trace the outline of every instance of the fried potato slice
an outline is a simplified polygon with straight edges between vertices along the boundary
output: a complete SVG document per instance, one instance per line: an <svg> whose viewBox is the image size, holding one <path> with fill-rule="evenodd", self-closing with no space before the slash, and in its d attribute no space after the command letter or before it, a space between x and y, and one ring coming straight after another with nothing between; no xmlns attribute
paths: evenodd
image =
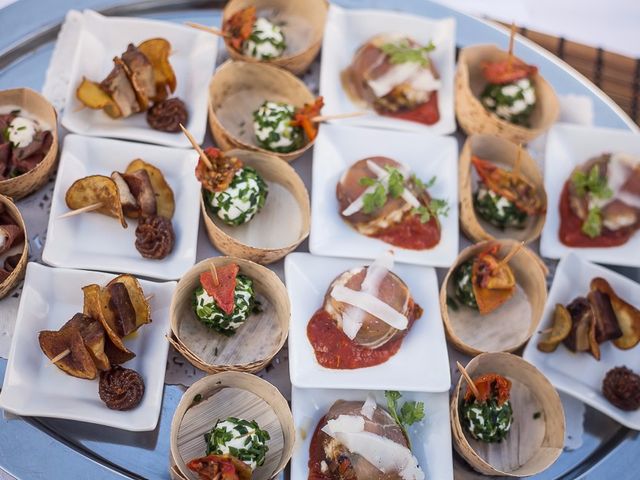
<svg viewBox="0 0 640 480"><path fill-rule="evenodd" d="M172 219L175 211L175 204L174 193L160 169L148 163L141 159L134 159L127 167L125 173L129 174L142 169L148 173L156 199L157 214L163 216L168 219ZM131 215L134 219L138 216L136 211Z"/></svg>
<svg viewBox="0 0 640 480"><path fill-rule="evenodd" d="M101 175L93 175L76 180L67 191L65 197L66 204L70 209L74 210L101 202L102 206L95 211L118 219L124 228L128 228L124 216L117 184L109 177Z"/></svg>
<svg viewBox="0 0 640 480"><path fill-rule="evenodd" d="M71 352L55 363L55 365L64 372L72 376L85 379L95 379L98 371L90 353L85 344L79 329L75 327L63 328L58 331L40 331L38 338L41 349L48 358L52 359L66 350Z"/></svg>
<svg viewBox="0 0 640 480"><path fill-rule="evenodd" d="M99 84L84 77L82 81L76 90L76 98L85 106L92 109L103 109L107 115L114 119L122 117L122 112L110 95L101 88Z"/></svg>
<svg viewBox="0 0 640 480"><path fill-rule="evenodd" d="M90 354L98 370L106 370L110 369L110 363L108 358L104 351L105 345L105 331L101 324L98 320L83 314L77 313L62 327L61 331L70 328L76 328L80 332L86 347Z"/></svg>
<svg viewBox="0 0 640 480"><path fill-rule="evenodd" d="M135 311L136 316L135 331L143 325L151 322L151 312L150 307L145 297L144 292L136 277L128 274L122 274L110 281L107 286L117 283L122 283L126 288ZM104 314L113 316L113 313L109 307L109 303L110 296L107 288L103 288L101 292L101 305Z"/></svg>
<svg viewBox="0 0 640 480"><path fill-rule="evenodd" d="M572 325L571 315L565 306L561 304L556 304L554 312L552 329L546 337L538 343L537 347L541 352L550 353L556 350L557 346L570 334Z"/></svg>
<svg viewBox="0 0 640 480"><path fill-rule="evenodd" d="M171 46L170 42L163 38L153 38L145 41L138 45L137 49L145 55L152 65L153 69L156 86L156 95L152 100L156 102L166 99L168 95L167 89L172 93L175 91L177 83L175 73L169 61L169 57L171 52Z"/></svg>
<svg viewBox="0 0 640 480"><path fill-rule="evenodd" d="M603 278L597 277L591 280L590 286L591 290L598 290L608 295L619 326L624 335L613 341L614 345L620 349L626 350L635 347L640 341L640 311L636 308L618 296L609 283Z"/></svg>

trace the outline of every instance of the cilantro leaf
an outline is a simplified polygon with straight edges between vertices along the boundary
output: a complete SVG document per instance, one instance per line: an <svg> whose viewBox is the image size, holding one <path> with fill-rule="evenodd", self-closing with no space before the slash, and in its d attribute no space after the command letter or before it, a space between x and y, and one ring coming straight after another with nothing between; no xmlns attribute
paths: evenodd
<svg viewBox="0 0 640 480"><path fill-rule="evenodd" d="M428 206L422 205L413 209L412 208L412 213L416 215L420 216L421 223L426 223L433 217L437 218L440 217L444 217L448 216L450 208L447 201L443 199L431 199L431 200Z"/></svg>
<svg viewBox="0 0 640 480"><path fill-rule="evenodd" d="M384 206L387 200L387 194L384 186L378 182L373 192L366 193L363 198L363 210L365 214L369 214L375 211Z"/></svg>
<svg viewBox="0 0 640 480"><path fill-rule="evenodd" d="M406 427L422 420L425 416L424 403L420 402L410 401L403 404L398 414L398 400L403 396L397 391L385 391L385 396L387 400L387 405L389 413L399 426L403 433L409 444L409 448L411 448L409 438Z"/></svg>
<svg viewBox="0 0 640 480"><path fill-rule="evenodd" d="M398 169L394 168L388 168L387 171L389 172L388 183L388 191L392 198L397 198L401 196L404 191L404 178L402 174Z"/></svg>
<svg viewBox="0 0 640 480"><path fill-rule="evenodd" d="M362 186L372 186L376 184L377 182L377 180L369 177L363 177L359 179L359 184Z"/></svg>
<svg viewBox="0 0 640 480"><path fill-rule="evenodd" d="M411 63L417 63L423 66L429 65L429 59L427 54L435 49L435 44L431 41L426 46L411 46L408 40L405 39L399 42L383 44L380 48L385 54L389 56L389 59L392 64Z"/></svg>
<svg viewBox="0 0 640 480"><path fill-rule="evenodd" d="M610 198L613 194L612 190L608 186L606 176L601 176L600 174L598 165L594 165L591 170L587 173L578 170L573 173L571 180L579 196L583 196L588 193L597 198L604 199Z"/></svg>
<svg viewBox="0 0 640 480"><path fill-rule="evenodd" d="M582 232L591 238L594 238L600 235L602 231L602 222L601 211L599 207L591 207L588 212L587 217L583 223L581 228Z"/></svg>

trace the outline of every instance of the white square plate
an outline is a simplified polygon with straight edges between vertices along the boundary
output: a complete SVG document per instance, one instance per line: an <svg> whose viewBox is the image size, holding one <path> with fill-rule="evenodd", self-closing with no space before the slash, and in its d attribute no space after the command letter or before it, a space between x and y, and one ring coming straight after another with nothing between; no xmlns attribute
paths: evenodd
<svg viewBox="0 0 640 480"><path fill-rule="evenodd" d="M43 261L53 266L130 273L154 278L170 280L180 278L195 262L199 223L199 205L200 185L195 177L194 170L198 155L192 150L179 149L129 142L72 135L67 135L64 142L54 190L45 246L43 252ZM99 174L109 176L116 170L122 172L131 161L140 158L160 169L174 192L176 211L172 221L176 239L172 253L162 260L144 259L135 247L136 219L127 219L128 227L124 230L117 219L91 212L60 219L59 216L69 211L65 201L65 194L73 182L85 176Z"/></svg>
<svg viewBox="0 0 640 480"><path fill-rule="evenodd" d="M438 285L434 268L402 264L396 264L393 270L408 286L414 299L424 310L422 317L416 321L406 336L398 352L384 363L376 366L351 370L328 369L319 365L307 336L307 325L312 316L322 305L326 290L338 275L352 268L369 264L360 260L320 257L305 253L292 253L285 258L285 276L292 309L289 336L289 356L291 381L294 386L306 388L334 388L379 390L388 389L407 391L444 392L449 390L451 381L446 344L438 299Z"/></svg>
<svg viewBox="0 0 640 480"><path fill-rule="evenodd" d="M560 196L564 185L575 167L602 153L624 152L640 156L640 134L622 130L580 126L565 124L556 124L551 129L547 138L545 158L545 188L547 193L549 209L541 238L540 250L542 255L549 258L561 258L571 251L585 259L603 264L640 267L640 232L636 232L627 243L621 246L605 248L580 248L568 247L561 242L558 235L560 225L559 206Z"/></svg>
<svg viewBox="0 0 640 480"><path fill-rule="evenodd" d="M425 419L408 428L413 453L416 457L427 479L448 480L453 479L451 436L449 410L449 397L447 392L437 393L403 392L401 401L423 401L425 408ZM291 480L302 480L308 478L309 445L317 424L336 400L360 400L364 403L369 392L354 390L303 389L292 387L292 409L296 435L299 440L296 443L291 462ZM372 391L371 393L375 398L379 406L386 408L386 401L383 391Z"/></svg>
<svg viewBox="0 0 640 480"><path fill-rule="evenodd" d="M456 130L454 111L455 28L455 20L451 18L436 20L414 15L384 10L344 9L332 4L330 7L323 41L321 58L320 93L324 98L325 106L322 114L338 114L362 110L350 100L342 87L340 73L351 64L354 55L358 48L375 35L386 33L404 33L423 45L432 40L436 47L429 55L440 75L442 86L438 93L439 122L429 125L379 115L372 111L369 115L339 120L340 124L349 124L361 126L440 134L450 134Z"/></svg>
<svg viewBox="0 0 640 480"><path fill-rule="evenodd" d="M640 430L640 411L626 412L617 408L608 402L601 392L602 382L607 372L617 366L626 366L640 374L640 345L628 350L620 350L610 341L600 344L601 360L597 361L588 352L576 353L571 352L561 343L554 353L543 353L535 347L543 335L539 332L551 327L554 307L557 303L566 305L579 296L587 296L591 279L598 276L605 278L619 296L639 308L640 284L634 282L628 278L605 268L586 261L574 254L569 254L561 260L557 267L540 325L524 351L524 358L535 365L560 390L579 399L629 428Z"/></svg>
<svg viewBox="0 0 640 480"><path fill-rule="evenodd" d="M83 310L83 286L93 283L103 286L116 276L97 272L52 268L29 262L18 310L8 363L0 397L0 407L18 415L60 418L88 422L133 431L147 431L155 429L161 408L168 344L165 336L169 330L169 306L176 282L157 283L139 280L146 296L154 295L150 300L152 323L143 326L134 337L125 341L126 346L136 353L136 357L123 365L138 372L144 378L145 392L140 406L128 411L110 410L98 397L98 380L79 379L66 374L51 364L40 348L37 334L43 330L57 330L76 313Z"/></svg>
<svg viewBox="0 0 640 480"><path fill-rule="evenodd" d="M455 138L395 131L379 132L379 130L331 125L325 125L320 130L314 147L312 185L312 219L309 248L313 254L366 259L376 258L383 249L394 248L397 262L444 267L450 266L457 258L459 241L458 206L458 148ZM448 216L441 218L441 240L434 248L426 250L411 250L394 247L378 239L369 237L359 233L342 219L336 194L336 186L346 169L357 161L372 156L386 156L405 164L421 179L426 182L435 175L438 179L428 192L435 198L447 199L450 207Z"/></svg>
<svg viewBox="0 0 640 480"><path fill-rule="evenodd" d="M106 17L92 11L84 11L82 28L74 58L70 59L70 81L62 121L65 128L79 134L127 139L178 147L191 147L188 139L181 133L171 133L154 130L146 123L146 113L135 114L125 119L112 119L102 111L84 108L74 94L83 77L100 83L113 68L113 57L122 55L130 42L136 45L148 39L162 37L171 43L173 53L169 59L177 78L177 88L173 95L183 100L189 113L187 127L199 143L203 142L206 126L208 94L208 84L214 69L217 52L217 37L182 25L161 21L136 18Z"/></svg>

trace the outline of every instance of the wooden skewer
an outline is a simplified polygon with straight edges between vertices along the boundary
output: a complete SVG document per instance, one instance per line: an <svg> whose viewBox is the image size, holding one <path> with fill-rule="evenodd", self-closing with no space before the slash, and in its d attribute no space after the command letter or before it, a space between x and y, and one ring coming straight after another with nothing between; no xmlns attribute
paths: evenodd
<svg viewBox="0 0 640 480"><path fill-rule="evenodd" d="M553 328L551 327L544 329L539 332L542 334L547 334L552 332L553 330Z"/></svg>
<svg viewBox="0 0 640 480"><path fill-rule="evenodd" d="M456 363L457 367L461 374L465 379L468 384L469 388L472 392L475 398L479 398L479 392L472 379L462 364L458 361Z"/></svg>
<svg viewBox="0 0 640 480"><path fill-rule="evenodd" d="M192 22L185 22L185 25L203 31L219 36L228 38L232 35L220 29L215 27L211 27L204 25Z"/></svg>
<svg viewBox="0 0 640 480"><path fill-rule="evenodd" d="M354 111L356 112L351 112L339 114L327 115L320 115L312 118L311 121L315 123L318 123L336 119L343 119L356 117L360 116L365 115L370 112L366 111Z"/></svg>
<svg viewBox="0 0 640 480"><path fill-rule="evenodd" d="M217 271L215 266L213 263L209 263L208 266L213 278L214 284L214 286L218 286L219 284L219 279L217 275Z"/></svg>
<svg viewBox="0 0 640 480"><path fill-rule="evenodd" d="M507 264L520 250L522 248L525 246L525 242L523 241L513 246L512 248L502 260L500 260L497 266L499 268Z"/></svg>
<svg viewBox="0 0 640 480"><path fill-rule="evenodd" d="M512 63L513 59L513 56L514 42L516 30L515 22L513 20L511 26L510 31L510 35L508 53L508 57L507 64L509 71L511 68Z"/></svg>
<svg viewBox="0 0 640 480"><path fill-rule="evenodd" d="M197 142L191 133L181 124L178 124L194 148L198 153L200 157L205 164L209 169L213 169L213 166L211 162Z"/></svg>
<svg viewBox="0 0 640 480"><path fill-rule="evenodd" d="M59 216L58 219L68 218L79 214L96 210L103 206L102 201L97 203L91 204L68 212Z"/></svg>
<svg viewBox="0 0 640 480"><path fill-rule="evenodd" d="M71 353L70 349L65 349L60 353L50 360L51 364L54 364L64 358Z"/></svg>

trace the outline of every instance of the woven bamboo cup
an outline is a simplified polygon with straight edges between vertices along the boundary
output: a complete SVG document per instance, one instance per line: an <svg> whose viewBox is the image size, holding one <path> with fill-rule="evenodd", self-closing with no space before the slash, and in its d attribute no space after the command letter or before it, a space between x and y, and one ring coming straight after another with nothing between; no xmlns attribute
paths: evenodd
<svg viewBox="0 0 640 480"><path fill-rule="evenodd" d="M520 242L505 239L478 243L463 250L447 274L440 290L440 308L448 340L458 350L469 355L475 355L486 352L513 352L527 342L535 331L541 319L547 296L546 281L546 268L541 260L536 254L526 247L521 248L509 262L517 283L515 293L507 302L494 311L484 315L456 301L452 276L458 267L467 260L477 255L497 242L501 246L497 258L502 258ZM454 308L449 305L448 298L454 299L458 305Z"/></svg>
<svg viewBox="0 0 640 480"><path fill-rule="evenodd" d="M473 358L466 367L467 373L473 378L486 373L496 373L506 377L512 382L510 400L513 411L513 423L507 437L502 442L490 444L478 441L471 437L461 423L459 408L468 387L466 381L461 376L453 392L450 407L452 431L455 450L467 461L472 468L485 475L523 477L539 474L551 466L561 454L564 445L565 423L563 408L558 393L544 375L532 365L518 356L507 353L486 353Z"/></svg>
<svg viewBox="0 0 640 480"><path fill-rule="evenodd" d="M297 108L315 101L315 97L303 82L292 74L279 68L261 63L251 63L239 61L227 61L214 73L209 88L209 125L217 145L224 150L235 148L256 151L275 156L288 162L292 161L301 156L314 142L307 141L303 147L288 153L271 152L258 146L253 127L253 114L265 100L290 103Z"/></svg>
<svg viewBox="0 0 640 480"><path fill-rule="evenodd" d="M174 293L170 308L171 334L169 338L172 345L194 366L208 373L216 373L224 371L237 371L254 373L264 368L282 348L287 338L291 312L289 298L285 286L275 273L267 268L253 262L235 257L216 257L201 261L189 270L180 280ZM193 306L194 291L200 286L200 274L209 271L211 264L219 267L233 262L239 266L241 273L252 279L257 299L260 303L260 312L252 313L233 335L228 337L218 333L204 325L196 316Z"/></svg>
<svg viewBox="0 0 640 480"><path fill-rule="evenodd" d="M513 124L500 118L494 113L486 109L480 101L480 94L487 83L482 74L482 63L487 62L493 62L505 60L509 54L493 45L476 45L464 48L460 51L455 81L456 94L455 99L456 118L461 127L467 135L478 133L492 134L509 140L515 143L527 143L547 131L559 116L559 103L556 95L550 84L537 72L532 78L536 94L536 104L530 118L531 128Z"/></svg>
<svg viewBox="0 0 640 480"><path fill-rule="evenodd" d="M475 155L482 159L490 161L500 167L511 171L515 165L519 147L507 140L493 135L478 134L468 137L463 147L459 161L460 222L463 230L468 237L474 241L509 238L520 241L531 242L540 236L546 219L546 212L547 198L541 173L535 161L523 147L521 152L520 169L521 175L533 185L543 197L545 212L541 214L528 218L524 229L509 228L502 230L490 224L477 215L473 203L473 194L477 187L474 175L475 170L470 158Z"/></svg>
<svg viewBox="0 0 640 480"><path fill-rule="evenodd" d="M211 430L218 419L223 420L230 417L234 417L257 422L260 427L269 433L270 439L267 444L269 448L264 464L253 472L252 480L268 480L277 476L285 467L291 458L295 441L295 430L292 416L288 403L275 386L256 376L238 372L224 372L202 378L187 389L178 405L172 421L170 445L171 457L170 475L175 479L197 480L197 476L185 466L192 459L205 456L206 452L204 434Z"/></svg>
<svg viewBox="0 0 640 480"><path fill-rule="evenodd" d="M21 253L21 256L16 267L4 281L0 285L0 299L6 297L11 290L21 281L24 276L28 259L28 238L25 224L22 215L14 203L7 197L0 194L0 203L6 210L16 223L22 230L24 234L24 240Z"/></svg>
<svg viewBox="0 0 640 480"><path fill-rule="evenodd" d="M304 73L316 57L321 47L329 4L326 0L308 0L302 1L280 0L230 0L223 11L223 25L234 13L251 6L255 6L257 10L257 16L266 18L276 25L280 25L285 36L286 48L282 56L271 60L259 60L246 55L232 47L228 38L224 39L227 50L232 59L256 63L265 63L285 69L297 75Z"/></svg>
<svg viewBox="0 0 640 480"><path fill-rule="evenodd" d="M46 128L51 129L52 139L52 145L42 161L29 171L16 177L0 181L0 193L11 197L17 200L37 190L46 183L54 170L57 162L58 147L57 114L55 108L41 95L37 92L28 88L20 88L0 91L0 108L7 106L15 106L26 111L30 116L44 123Z"/></svg>
<svg viewBox="0 0 640 480"><path fill-rule="evenodd" d="M201 208L208 236L213 245L223 254L243 258L261 264L269 264L281 259L296 248L309 234L311 214L309 196L303 181L291 166L272 155L244 150L235 149L224 153L225 155L239 158L247 166L254 168L265 180L269 185L269 191L265 204L259 213L247 223L239 226L228 226L207 209L203 194L201 198Z"/></svg>

